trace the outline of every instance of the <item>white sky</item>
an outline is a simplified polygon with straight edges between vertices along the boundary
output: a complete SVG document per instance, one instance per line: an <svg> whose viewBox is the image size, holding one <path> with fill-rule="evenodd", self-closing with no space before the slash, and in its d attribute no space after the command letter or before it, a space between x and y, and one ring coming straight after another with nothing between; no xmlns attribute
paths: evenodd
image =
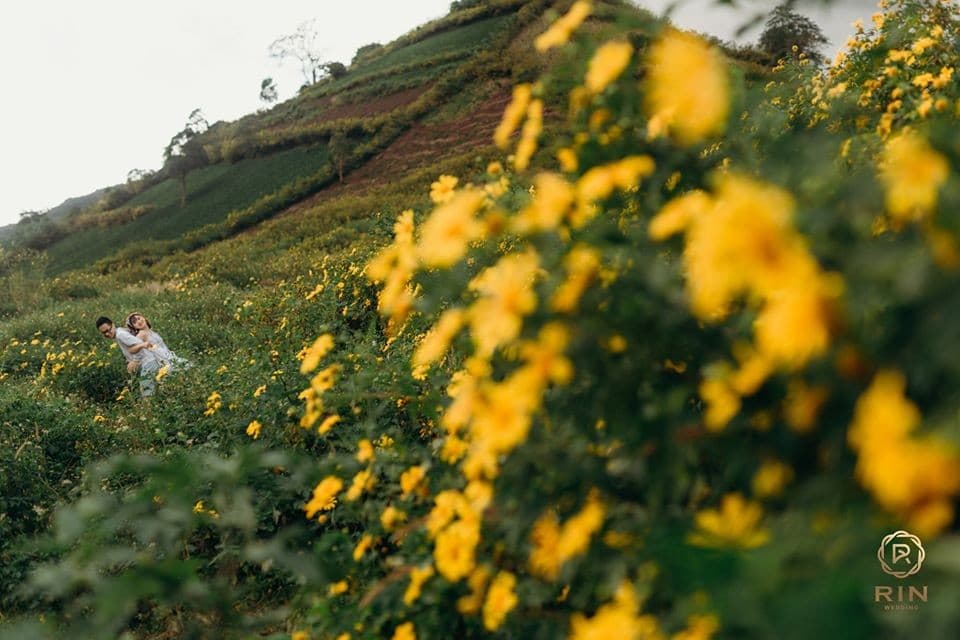
<svg viewBox="0 0 960 640"><path fill-rule="evenodd" d="M227 0L167 0L149 3L114 0L34 0L0 2L0 75L5 87L0 103L0 225L15 222L22 210L46 210L64 200L124 181L129 169L159 169L163 149L194 108L200 107L209 121L236 119L259 108L260 81L269 75L278 82L281 100L291 97L302 82L299 66L291 59L281 66L266 53L273 39L293 32L305 19L320 18L328 41L327 58L348 63L359 46L373 42L386 43L422 23L447 13L450 0L278 0L266 2ZM732 40L734 31L746 18L775 5L775 0L740 0L740 11L715 6L714 0L633 0L657 12L676 3L675 23ZM834 0L832 9L824 9L822 0L811 0L799 9L817 21L832 40L830 51L843 44L855 17L867 17L874 12L874 0ZM759 29L743 38L755 41Z"/></svg>

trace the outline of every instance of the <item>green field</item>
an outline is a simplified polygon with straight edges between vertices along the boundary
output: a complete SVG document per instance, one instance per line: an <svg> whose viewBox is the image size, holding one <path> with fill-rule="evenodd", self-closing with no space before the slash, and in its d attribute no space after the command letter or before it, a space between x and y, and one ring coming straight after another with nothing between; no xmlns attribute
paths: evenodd
<svg viewBox="0 0 960 640"><path fill-rule="evenodd" d="M167 180L138 195L130 202L130 206L153 205L154 211L125 225L104 229L89 230L72 235L49 248L50 272L54 274L89 264L113 253L131 242L174 239L195 228L224 220L229 212L246 207L256 200L301 177L310 175L330 164L325 147L315 146L284 151L267 157L242 160L234 164L218 164L191 172L187 179L188 197L186 206L180 208L180 184L175 180Z"/></svg>

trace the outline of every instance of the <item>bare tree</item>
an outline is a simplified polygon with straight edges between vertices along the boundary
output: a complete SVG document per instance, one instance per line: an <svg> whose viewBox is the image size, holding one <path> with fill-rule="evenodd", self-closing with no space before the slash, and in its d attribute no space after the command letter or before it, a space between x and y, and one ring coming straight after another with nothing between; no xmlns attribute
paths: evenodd
<svg viewBox="0 0 960 640"><path fill-rule="evenodd" d="M317 18L300 24L293 34L280 37L270 44L268 50L271 57L278 59L281 63L288 58L294 58L300 63L303 76L307 85L314 84L326 74L325 64L321 44L320 26Z"/></svg>
<svg viewBox="0 0 960 640"><path fill-rule="evenodd" d="M164 151L165 168L172 177L176 177L179 181L181 189L180 207L185 206L187 198L186 179L189 172L207 164L207 158L198 137L209 128L207 121L198 107L192 111L183 130L173 136Z"/></svg>

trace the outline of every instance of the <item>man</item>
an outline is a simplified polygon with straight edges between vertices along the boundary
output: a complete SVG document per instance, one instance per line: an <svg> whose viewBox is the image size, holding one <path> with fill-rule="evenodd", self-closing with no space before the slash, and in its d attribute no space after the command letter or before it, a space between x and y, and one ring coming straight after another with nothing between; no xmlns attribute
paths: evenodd
<svg viewBox="0 0 960 640"><path fill-rule="evenodd" d="M149 342L145 342L141 340L124 327L116 327L111 319L102 316L96 320L97 331L105 338L115 340L127 362L127 371L132 374L139 371L139 381L142 397L146 398L154 395L156 388L156 381L155 376L160 367L160 363L151 351L153 345Z"/></svg>

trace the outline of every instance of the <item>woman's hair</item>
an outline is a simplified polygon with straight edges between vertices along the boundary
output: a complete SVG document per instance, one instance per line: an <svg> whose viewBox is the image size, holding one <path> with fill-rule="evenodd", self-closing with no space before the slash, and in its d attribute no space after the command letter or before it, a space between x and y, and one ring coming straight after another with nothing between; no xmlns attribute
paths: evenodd
<svg viewBox="0 0 960 640"><path fill-rule="evenodd" d="M133 320L134 316L139 316L143 318L145 322L148 329L152 329L152 326L148 319L140 312L134 311L129 314L126 318L126 327L132 332L136 335L137 329L133 325Z"/></svg>

